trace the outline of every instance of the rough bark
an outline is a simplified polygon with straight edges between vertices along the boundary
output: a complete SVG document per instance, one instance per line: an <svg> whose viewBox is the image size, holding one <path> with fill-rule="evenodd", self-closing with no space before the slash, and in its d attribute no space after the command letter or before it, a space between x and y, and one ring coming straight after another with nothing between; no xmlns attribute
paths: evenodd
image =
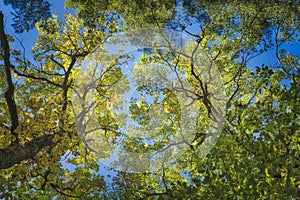
<svg viewBox="0 0 300 200"><path fill-rule="evenodd" d="M42 149L46 147L47 147L51 148L55 146L55 143L51 140L54 138L54 134L50 135L44 135L40 137L34 139L26 143L22 146L21 144L17 143L13 143L5 148L4 149L0 149L0 169L6 169L18 164L22 161L23 161L34 158L35 155Z"/></svg>

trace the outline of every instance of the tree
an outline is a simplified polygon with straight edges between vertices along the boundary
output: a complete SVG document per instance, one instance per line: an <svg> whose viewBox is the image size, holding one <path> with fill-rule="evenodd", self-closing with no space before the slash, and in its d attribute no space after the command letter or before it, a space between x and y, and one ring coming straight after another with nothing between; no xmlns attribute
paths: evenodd
<svg viewBox="0 0 300 200"><path fill-rule="evenodd" d="M89 1L89 5L79 1L74 1L72 6L77 9L82 17L89 16L91 20L84 20L67 14L65 23L60 22L54 17L37 25L40 35L34 48L35 63L20 58L20 52L9 48L9 43L13 39L4 32L3 15L0 21L1 55L1 77L6 77L0 81L1 93L1 136L0 140L1 194L3 198L32 198L59 197L101 199L281 199L295 199L300 195L299 144L300 125L299 118L299 56L290 53L287 44L299 41L299 3L295 1L270 3L264 2L258 4L252 1L229 1L225 3L211 3L211 1L183 1L182 6L162 1L146 1L145 15L137 9L138 16L134 16L135 5L140 3L133 1L128 3L109 1L107 5ZM126 28L135 27L145 21L147 26L156 25L156 15L150 14L147 5L169 5L154 8L169 10L158 14L158 25L162 26L169 25L190 35L206 50L220 71L228 98L227 102L226 119L221 137L212 151L204 158L199 158L200 147L185 152L171 168L160 167L156 173L141 173L133 174L121 172L114 178L112 186L109 190L101 176L96 173L98 166L91 150L81 142L76 128L70 100L76 88L72 81L75 77L81 61L117 29L119 23L124 22ZM184 61L178 56L160 51L144 51L139 62L140 65L161 64L175 66L176 62L183 69L187 70L191 63ZM97 83L100 102L107 95L111 95L112 84L123 76L118 62L102 74ZM131 102L131 113L139 123L155 123L147 118L148 102L141 98ZM168 117L177 114L175 98L165 90L166 98L162 100ZM140 151L149 147L156 148L162 143L157 143L152 146L137 146L142 142L126 140L128 148ZM117 128L111 123L101 129L107 131L109 139L118 138ZM254 60L266 52L273 52L274 58L270 63L265 60L259 62ZM97 120L101 124L113 121L114 116L108 112ZM64 158L75 167L74 171L64 168L60 162ZM104 102L99 111L107 111L109 106ZM188 27L190 23L199 27L198 32ZM162 133L164 137L172 126L166 126ZM111 18L110 12L121 16L121 18ZM200 82L195 82L195 88L201 88ZM209 113L209 107L203 106L203 110ZM199 95L204 95L204 91L198 90ZM90 5L101 5L88 9ZM205 105L202 98L198 102ZM208 121L204 117L202 122Z"/></svg>
<svg viewBox="0 0 300 200"><path fill-rule="evenodd" d="M1 152L0 156L1 162L1 198L27 198L33 195L42 198L46 196L65 196L82 198L83 194L87 198L101 198L104 194L93 189L92 184L85 188L87 182L95 180L95 186L106 187L101 176L91 173L99 167L87 153L76 133L70 110L69 99L71 83L73 78L76 74L75 68L86 55L93 50L95 46L103 41L111 33L98 30L91 32L87 26L83 27L83 20L77 19L73 16L67 15L64 23L57 20L55 16L47 21L38 23L37 28L40 35L33 50L35 63L22 59L19 51L11 50L9 46L8 37L4 32L3 15L1 15L1 43L2 49L1 53L3 62L1 66L1 73L6 79L1 80ZM75 171L65 170L62 165L62 159L69 154L73 156L66 157L64 162L72 163L76 166ZM113 27L114 25L102 20L105 28ZM11 189L19 187L18 191ZM81 166L82 162L86 164Z"/></svg>
<svg viewBox="0 0 300 200"><path fill-rule="evenodd" d="M296 197L299 193L299 181L297 177L299 173L299 141L295 138L299 134L298 119L298 111L289 108L297 106L297 85L299 65L297 56L291 54L282 46L288 42L298 41L299 6L297 2L263 3L232 1L225 4L202 1L198 2L184 1L184 5L191 20L200 24L200 33L191 33L186 26L186 20L178 21L175 27L182 29L197 39L208 50L219 67L227 87L229 96L227 118L222 137L212 153L205 160L197 159L196 154L183 156L183 160L179 169L185 169L188 177L193 181L176 181L180 179L185 180L180 172L166 169L159 172L155 175L136 175L120 174L120 179L115 182L124 192L120 193L122 198L189 198L193 199L230 198L282 198ZM251 60L269 50L274 50L275 63L260 63L261 66L251 66ZM187 163L188 157L193 162ZM122 181L125 185L119 185Z"/></svg>

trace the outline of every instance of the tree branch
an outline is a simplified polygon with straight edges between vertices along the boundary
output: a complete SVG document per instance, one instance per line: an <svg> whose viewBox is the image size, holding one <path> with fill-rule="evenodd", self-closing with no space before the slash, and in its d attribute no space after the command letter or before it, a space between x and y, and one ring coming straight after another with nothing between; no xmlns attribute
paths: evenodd
<svg viewBox="0 0 300 200"><path fill-rule="evenodd" d="M22 145L18 143L13 143L5 148L4 149L0 149L0 169L6 169L18 164L22 161L34 158L35 155L43 148L47 147L51 148L55 146L57 144L52 141L52 138L53 140L55 134L48 134L34 139Z"/></svg>
<svg viewBox="0 0 300 200"><path fill-rule="evenodd" d="M14 85L12 80L11 71L12 66L10 62L10 50L8 41L4 29L4 19L3 21L4 16L2 12L0 12L0 35L1 47L3 50L3 54L4 64L6 75L6 79L8 86L7 90L5 93L5 99L6 99L10 115L11 123L11 128L10 130L12 135L16 136L15 142L18 142L18 137L16 133L15 134L15 129L18 127L19 123L16 104L14 98Z"/></svg>

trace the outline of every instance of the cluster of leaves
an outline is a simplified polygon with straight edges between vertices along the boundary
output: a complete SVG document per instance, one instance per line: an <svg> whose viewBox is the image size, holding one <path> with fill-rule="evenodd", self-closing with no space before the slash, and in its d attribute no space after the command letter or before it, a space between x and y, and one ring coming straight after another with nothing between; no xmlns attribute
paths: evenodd
<svg viewBox="0 0 300 200"><path fill-rule="evenodd" d="M90 0L89 1L79 0L73 1L67 0L65 4L67 7L75 9L78 11L78 15L83 18L86 22L90 22L96 16L100 16L104 13L109 13L113 16L119 19L119 21L124 21L125 26L128 28L147 27L155 25L156 26L158 25L163 27L174 15L174 9L176 4L175 0L167 1L169 0L145 0L141 1L137 0L131 0L129 1L125 0L119 1L111 0L103 2ZM122 28L121 24L118 28Z"/></svg>
<svg viewBox="0 0 300 200"><path fill-rule="evenodd" d="M16 32L17 33L21 33L25 31L28 31L36 26L34 24L40 20L45 20L51 17L50 8L50 4L48 1L44 0L37 0L39 1L33 0L28 1L14 0L4 0L4 5L8 5L10 4L15 11L16 12L12 13L14 16L14 22L12 25Z"/></svg>

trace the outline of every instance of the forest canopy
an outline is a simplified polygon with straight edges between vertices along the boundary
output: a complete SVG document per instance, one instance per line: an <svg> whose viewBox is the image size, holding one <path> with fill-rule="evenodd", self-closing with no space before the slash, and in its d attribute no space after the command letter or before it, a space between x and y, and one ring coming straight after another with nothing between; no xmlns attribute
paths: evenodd
<svg viewBox="0 0 300 200"><path fill-rule="evenodd" d="M7 199L297 199L300 195L300 71L299 55L300 7L299 1L202 1L132 0L126 1L66 0L65 7L75 10L73 14L69 13L51 14L51 1L5 1L15 12L11 21L7 20L3 9L0 15L0 198ZM131 54L120 52L109 54L102 53L114 42L114 36L126 32L132 38L138 37L133 45L156 42L151 36L157 30L168 30L165 35L174 35L159 44L166 46L172 42L178 46L182 34L191 40L179 50L166 51L158 48L142 48ZM142 156L131 162L127 154L122 154L120 162L125 162L128 172L124 169L105 167L100 161L109 157L118 144L131 153L162 152L170 160L156 162L155 171L143 171L153 164ZM137 83L134 95L127 104L127 113L113 112L123 107L122 95L129 91L132 84L126 78L125 66L132 65L131 78ZM29 57L24 51L24 45L19 37L27 32L38 31ZM205 145L219 131L219 134L211 150ZM176 84L169 84L167 76L175 73ZM181 151L168 151L177 145L183 145ZM140 168L142 173L130 173L130 168ZM205 58L205 62L199 64L198 57ZM90 74L82 71L84 65ZM127 118L135 122L129 124ZM93 116L87 115L92 110ZM149 30L143 32L132 30Z"/></svg>

